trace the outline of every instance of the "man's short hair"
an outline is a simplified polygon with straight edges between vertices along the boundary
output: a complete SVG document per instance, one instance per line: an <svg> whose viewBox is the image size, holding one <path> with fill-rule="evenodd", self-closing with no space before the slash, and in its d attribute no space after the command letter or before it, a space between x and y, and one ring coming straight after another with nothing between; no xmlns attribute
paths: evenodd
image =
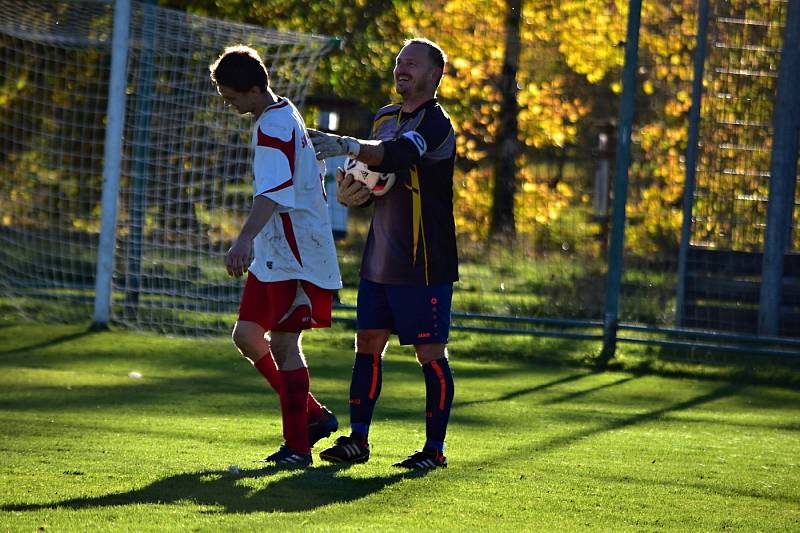
<svg viewBox="0 0 800 533"><path fill-rule="evenodd" d="M408 39L404 42L404 46L407 46L411 44L421 44L427 46L429 56L433 64L443 70L448 59L446 54L439 45L429 39L421 37L413 37L415 38Z"/></svg>
<svg viewBox="0 0 800 533"><path fill-rule="evenodd" d="M227 47L224 51L209 68L211 78L217 86L228 86L239 92L246 92L256 85L264 93L269 87L270 82L268 72L257 51L250 47L243 45Z"/></svg>

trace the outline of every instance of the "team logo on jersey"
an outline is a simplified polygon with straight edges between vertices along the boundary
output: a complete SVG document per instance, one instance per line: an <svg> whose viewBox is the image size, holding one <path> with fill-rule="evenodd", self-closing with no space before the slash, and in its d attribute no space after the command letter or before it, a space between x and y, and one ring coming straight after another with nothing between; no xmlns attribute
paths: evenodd
<svg viewBox="0 0 800 533"><path fill-rule="evenodd" d="M421 157L427 150L427 144L425 140L422 135L415 131L410 131L403 134L403 136L411 141L417 149Z"/></svg>

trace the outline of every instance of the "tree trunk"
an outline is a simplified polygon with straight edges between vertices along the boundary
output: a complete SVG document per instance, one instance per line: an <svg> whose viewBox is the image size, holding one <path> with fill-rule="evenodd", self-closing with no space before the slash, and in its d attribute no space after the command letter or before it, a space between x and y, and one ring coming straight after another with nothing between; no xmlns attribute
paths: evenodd
<svg viewBox="0 0 800 533"><path fill-rule="evenodd" d="M519 153L518 124L517 77L520 54L520 29L522 0L508 0L505 24L506 28L506 37L503 68L501 78L502 105L499 131L495 146L495 179L490 230L490 237L511 240L516 234L514 211L514 200L516 189L517 159Z"/></svg>

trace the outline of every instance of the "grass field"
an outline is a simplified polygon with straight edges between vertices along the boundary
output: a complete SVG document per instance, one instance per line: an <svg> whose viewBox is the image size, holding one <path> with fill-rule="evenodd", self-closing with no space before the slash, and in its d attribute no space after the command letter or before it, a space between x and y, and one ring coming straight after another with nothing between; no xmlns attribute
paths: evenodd
<svg viewBox="0 0 800 533"><path fill-rule="evenodd" d="M422 444L424 399L422 375L409 350L392 345L386 359L383 391L372 433L373 457L367 464L344 468L318 461L305 471L266 470L251 462L275 450L281 442L277 400L258 374L236 354L228 339L196 340L129 332L87 333L84 326L48 326L0 321L0 531L264 531L268 530L473 531L646 531L673 530L800 531L800 393L796 387L752 384L740 380L694 379L611 371L595 374L579 364L552 366L546 349L581 350L579 345L538 344L538 348L508 348L509 339L456 334L450 347L457 388L448 440L449 468L424 475L405 474L389 466ZM347 422L347 394L352 356L352 333L342 328L312 332L305 338L315 392ZM241 468L239 476L226 472L232 463ZM127 377L132 370L142 373L140 380Z"/></svg>

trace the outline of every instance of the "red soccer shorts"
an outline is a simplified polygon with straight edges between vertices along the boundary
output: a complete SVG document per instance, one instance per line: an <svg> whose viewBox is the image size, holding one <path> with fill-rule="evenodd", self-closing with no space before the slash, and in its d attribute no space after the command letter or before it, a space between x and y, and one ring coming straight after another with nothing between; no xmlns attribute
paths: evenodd
<svg viewBox="0 0 800 533"><path fill-rule="evenodd" d="M305 329L330 327L333 298L333 290L323 289L305 280L291 280L272 282L261 282L249 271L240 303L238 320L258 323L267 331L278 331L298 333Z"/></svg>

